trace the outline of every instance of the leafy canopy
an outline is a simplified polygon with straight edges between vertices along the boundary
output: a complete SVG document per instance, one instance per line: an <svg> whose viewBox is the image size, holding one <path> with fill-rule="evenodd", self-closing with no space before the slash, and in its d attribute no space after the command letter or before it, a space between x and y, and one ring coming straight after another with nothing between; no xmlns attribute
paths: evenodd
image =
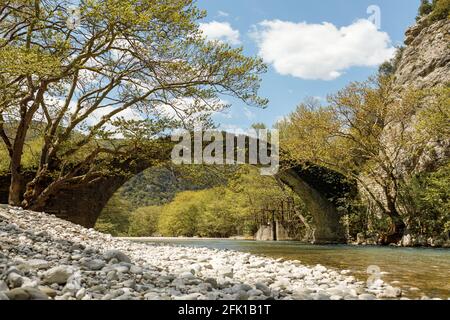
<svg viewBox="0 0 450 320"><path fill-rule="evenodd" d="M30 128L36 123L44 123L40 134L43 138L39 149L36 181L29 185L24 204L31 207L44 203L50 194L69 184L86 183L102 174L103 164L137 154L149 157L155 156L155 144L148 141L178 127L191 127L193 122L210 123L210 114L228 106L221 98L226 94L240 99L249 105L264 107L268 100L259 97L260 75L267 69L260 59L243 56L243 48L233 48L224 43L207 41L200 32L198 22L206 13L198 9L193 0L91 0L79 1L57 0L11 0L0 3L0 136L10 160L13 185L18 182ZM36 187L45 176L51 176L51 185ZM79 7L80 17L72 16L74 4ZM17 202L19 195L13 194L12 202Z"/></svg>

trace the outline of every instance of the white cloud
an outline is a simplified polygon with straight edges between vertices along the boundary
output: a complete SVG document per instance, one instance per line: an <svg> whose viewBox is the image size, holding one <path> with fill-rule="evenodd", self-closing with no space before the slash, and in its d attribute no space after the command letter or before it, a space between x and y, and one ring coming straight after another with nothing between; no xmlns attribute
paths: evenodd
<svg viewBox="0 0 450 320"><path fill-rule="evenodd" d="M217 112L215 115L216 117L226 119L233 119L234 116L233 113L231 109L225 109L227 110Z"/></svg>
<svg viewBox="0 0 450 320"><path fill-rule="evenodd" d="M250 108L244 107L244 114L248 120L253 120L256 116L256 114L249 109Z"/></svg>
<svg viewBox="0 0 450 320"><path fill-rule="evenodd" d="M200 23L200 29L206 37L207 39L212 40L217 40L228 43L232 45L238 45L241 43L240 39L240 31L233 29L229 22L221 22L213 21L208 23Z"/></svg>
<svg viewBox="0 0 450 320"><path fill-rule="evenodd" d="M218 16L221 17L228 17L229 15L229 13L224 11L219 10L218 12Z"/></svg>
<svg viewBox="0 0 450 320"><path fill-rule="evenodd" d="M254 133L249 130L243 128L236 125L230 124L224 124L226 125L221 125L218 129L218 130L223 131L236 135L249 135L249 133Z"/></svg>
<svg viewBox="0 0 450 320"><path fill-rule="evenodd" d="M296 23L278 20L264 21L259 24L252 33L259 46L259 55L268 63L272 64L277 72L283 75L289 75L304 79L311 79L332 80L338 78L349 68L355 66L373 67L378 65L392 57L395 51L388 34L377 30L376 26L368 20L361 19L349 25L339 28L332 24L325 22L321 24Z"/></svg>

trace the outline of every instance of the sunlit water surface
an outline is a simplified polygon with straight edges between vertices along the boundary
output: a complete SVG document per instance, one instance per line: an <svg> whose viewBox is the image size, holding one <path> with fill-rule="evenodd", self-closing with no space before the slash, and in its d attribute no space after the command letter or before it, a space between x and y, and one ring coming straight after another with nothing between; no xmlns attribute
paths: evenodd
<svg viewBox="0 0 450 320"><path fill-rule="evenodd" d="M298 242L262 242L238 240L168 239L149 239L144 242L170 244L191 247L203 247L219 249L226 249L244 252L275 258L282 258L292 260L298 260L307 265L321 264L330 268L351 270L359 280L367 280L367 267L375 265L381 269L383 280L403 289L405 296L412 298L424 296L446 298L450 298L450 249L407 248L385 247L376 247L368 246L362 247L343 245L328 245L320 246L303 244Z"/></svg>

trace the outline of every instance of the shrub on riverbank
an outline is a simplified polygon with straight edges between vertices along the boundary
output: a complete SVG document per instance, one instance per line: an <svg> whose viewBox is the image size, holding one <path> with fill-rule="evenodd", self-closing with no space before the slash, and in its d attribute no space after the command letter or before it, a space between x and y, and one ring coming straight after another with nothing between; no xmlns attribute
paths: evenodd
<svg viewBox="0 0 450 320"><path fill-rule="evenodd" d="M426 237L430 237L441 240L450 240L450 162L433 173L425 173L417 175L407 184L403 188L403 196L409 229L414 235Z"/></svg>
<svg viewBox="0 0 450 320"><path fill-rule="evenodd" d="M214 188L209 190L197 191L189 191L178 194L171 203L162 207L158 227L158 233L164 236L186 236L190 237L194 236L205 237L227 237L239 235L244 235L245 231L243 227L245 224L245 204L237 197L233 198L225 188Z"/></svg>
<svg viewBox="0 0 450 320"><path fill-rule="evenodd" d="M146 207L143 207L136 210L132 213L130 217L130 221L128 231L128 235L139 237L143 237L152 236L158 233L158 222L162 211L162 207L158 206L150 206Z"/></svg>

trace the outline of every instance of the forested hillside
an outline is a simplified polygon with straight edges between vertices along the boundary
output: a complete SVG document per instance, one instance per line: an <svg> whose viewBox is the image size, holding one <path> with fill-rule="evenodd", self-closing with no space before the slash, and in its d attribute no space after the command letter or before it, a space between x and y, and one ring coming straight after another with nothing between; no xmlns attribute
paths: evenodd
<svg viewBox="0 0 450 320"><path fill-rule="evenodd" d="M235 236L253 237L260 225L266 223L273 213L279 214L283 211L287 215L293 216L296 223L286 226L294 239L307 239L311 238L310 218L300 198L271 176L260 176L257 168L248 166L225 168L218 165L207 168L197 167L191 176L185 174L185 178L177 177L175 172L168 169L151 169L127 183L111 200L97 223L97 229L117 235L144 236L157 235L174 236L228 237ZM169 188L161 187L160 180L174 183ZM135 189L136 186L145 186L145 189ZM145 202L140 202L142 196Z"/></svg>

